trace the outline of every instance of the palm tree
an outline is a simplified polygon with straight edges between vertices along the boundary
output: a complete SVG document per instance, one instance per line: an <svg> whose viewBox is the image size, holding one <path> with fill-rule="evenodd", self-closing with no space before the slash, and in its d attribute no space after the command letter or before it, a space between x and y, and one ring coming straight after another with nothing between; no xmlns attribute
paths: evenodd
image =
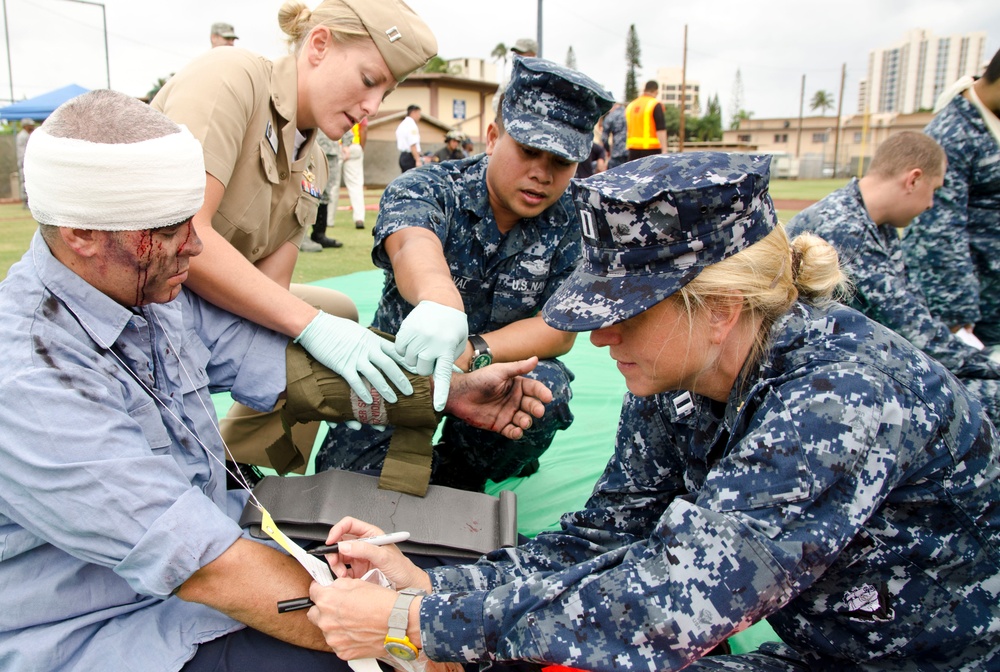
<svg viewBox="0 0 1000 672"><path fill-rule="evenodd" d="M754 113L752 111L748 111L744 109L739 109L733 116L730 123L730 130L738 130L740 126L740 121L748 121L752 118Z"/></svg>
<svg viewBox="0 0 1000 672"><path fill-rule="evenodd" d="M823 90L819 90L814 95L811 101L810 106L813 111L819 109L824 116L827 109L832 109L835 105L832 93Z"/></svg>
<svg viewBox="0 0 1000 672"><path fill-rule="evenodd" d="M491 57L496 61L503 60L503 67L506 68L508 57L508 49L504 43L500 42L495 47L491 53Z"/></svg>

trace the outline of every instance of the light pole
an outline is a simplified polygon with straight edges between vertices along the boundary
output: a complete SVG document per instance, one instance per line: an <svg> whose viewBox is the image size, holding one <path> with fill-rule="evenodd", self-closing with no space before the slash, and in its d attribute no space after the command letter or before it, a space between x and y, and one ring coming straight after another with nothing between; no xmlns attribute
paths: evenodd
<svg viewBox="0 0 1000 672"><path fill-rule="evenodd" d="M6 0L3 0L3 5L4 25L8 73L10 88L10 102L14 103L14 97L12 75L12 70L9 33L8 25Z"/></svg>
<svg viewBox="0 0 1000 672"><path fill-rule="evenodd" d="M537 57L542 58L543 53L542 49L543 45L543 0L537 0L537 26L536 33L538 48Z"/></svg>
<svg viewBox="0 0 1000 672"><path fill-rule="evenodd" d="M110 66L108 46L108 37L106 19L106 11L104 3L92 1L93 0L65 0L65 1L98 6L100 7L102 12L103 30L104 41L106 61L106 66L107 88L111 90L110 77Z"/></svg>

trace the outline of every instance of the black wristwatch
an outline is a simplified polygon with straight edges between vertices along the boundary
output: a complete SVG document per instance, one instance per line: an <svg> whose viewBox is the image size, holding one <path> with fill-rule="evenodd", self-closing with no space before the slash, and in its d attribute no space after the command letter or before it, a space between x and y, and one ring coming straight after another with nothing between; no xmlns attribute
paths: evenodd
<svg viewBox="0 0 1000 672"><path fill-rule="evenodd" d="M470 335L468 339L473 348L473 355L469 370L469 372L482 368L491 364L493 360L492 353L488 344L482 336L476 334Z"/></svg>

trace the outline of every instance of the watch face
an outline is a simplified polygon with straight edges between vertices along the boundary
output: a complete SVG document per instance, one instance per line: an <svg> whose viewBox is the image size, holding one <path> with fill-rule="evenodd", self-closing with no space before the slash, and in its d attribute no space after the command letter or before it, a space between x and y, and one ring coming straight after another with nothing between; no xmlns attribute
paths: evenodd
<svg viewBox="0 0 1000 672"><path fill-rule="evenodd" d="M398 659L406 661L411 661L416 659L417 653L411 646L398 641L385 641L384 648L389 654Z"/></svg>
<svg viewBox="0 0 1000 672"><path fill-rule="evenodd" d="M472 368L473 370L477 370L486 366L490 365L492 362L492 356L486 352L475 357L473 361Z"/></svg>

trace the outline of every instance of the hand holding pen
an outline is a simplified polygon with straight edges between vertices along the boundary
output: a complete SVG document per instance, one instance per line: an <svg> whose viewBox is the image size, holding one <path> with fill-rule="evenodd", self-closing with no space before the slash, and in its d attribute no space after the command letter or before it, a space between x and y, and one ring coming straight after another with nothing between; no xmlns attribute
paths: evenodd
<svg viewBox="0 0 1000 672"><path fill-rule="evenodd" d="M409 532L402 531L382 535L346 540L351 542L359 541L376 546L380 546L398 543L407 540L410 536ZM309 597L301 597L277 602L278 613L285 613L310 608L313 604ZM334 544L316 547L306 552L311 555L322 555L338 553L339 542Z"/></svg>
<svg viewBox="0 0 1000 672"><path fill-rule="evenodd" d="M410 532L401 531L372 537L353 539L344 541L360 541L377 546L393 544L405 541L410 538ZM306 551L311 555L324 555L338 553L339 543L333 543L335 544L320 546Z"/></svg>

